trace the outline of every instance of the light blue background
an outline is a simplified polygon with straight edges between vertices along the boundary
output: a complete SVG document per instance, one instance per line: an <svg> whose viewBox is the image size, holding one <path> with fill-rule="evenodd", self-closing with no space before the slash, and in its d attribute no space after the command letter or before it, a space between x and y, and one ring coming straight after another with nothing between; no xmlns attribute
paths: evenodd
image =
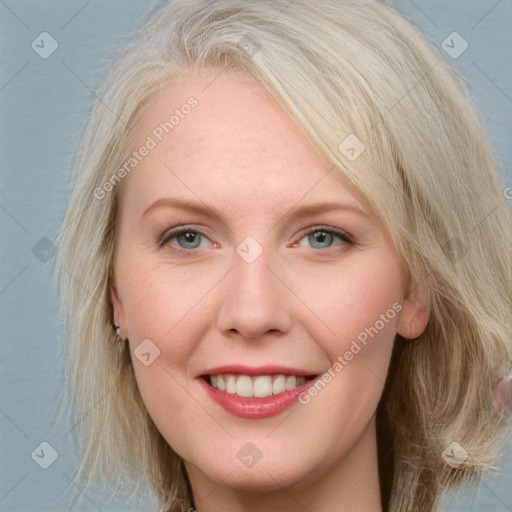
<svg viewBox="0 0 512 512"><path fill-rule="evenodd" d="M52 283L53 259L43 263L32 252L33 247L43 236L53 240L63 216L68 192L72 156L87 119L90 104L109 53L120 48L140 24L140 18L147 8L156 5L156 1L65 1L0 0L1 73L0 78L1 165L0 222L1 235L0 314L2 329L0 389L0 511L68 511L69 504L62 495L75 473L77 459L72 427L68 420L56 415L56 400L64 384L61 325L56 291ZM512 186L512 97L510 51L512 47L512 0L395 0L396 7L417 25L435 45L439 45L453 31L460 33L470 46L457 60L449 59L467 76L474 99L481 112L504 169L504 186ZM444 506L445 511L512 512L512 448L510 442L500 462L503 472L485 479L478 495L469 489L464 500ZM80 511L157 510L155 503L129 504L123 496L109 504L99 496L88 495ZM60 46L48 59L41 59L31 47L32 41L43 31L50 33ZM45 440L58 451L58 459L46 470L40 468L31 457L33 450Z"/></svg>

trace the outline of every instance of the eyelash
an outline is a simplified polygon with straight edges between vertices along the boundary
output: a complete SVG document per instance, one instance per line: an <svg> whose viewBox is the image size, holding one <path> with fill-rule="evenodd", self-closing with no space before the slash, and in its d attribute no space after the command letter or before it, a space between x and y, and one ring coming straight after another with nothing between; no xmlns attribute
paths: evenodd
<svg viewBox="0 0 512 512"><path fill-rule="evenodd" d="M298 241L293 244L295 248L303 238L316 232L321 231L338 238L343 242L353 246L358 245L354 237L344 230L337 228L319 225L317 226L311 227L302 232ZM158 239L158 245L162 247L169 243L173 239L185 233L196 233L209 239L209 234L204 230L194 227L179 227L177 228L171 228L165 231ZM186 249L173 245L172 250L181 255L192 254L197 250L195 249ZM322 249L310 248L315 251L324 251L333 247L333 246Z"/></svg>
<svg viewBox="0 0 512 512"><path fill-rule="evenodd" d="M172 239L181 235L185 233L193 233L198 234L204 237L209 239L209 235L206 231L196 227L180 227L176 228L171 228L167 230L159 237L158 241L158 245L162 247L168 244ZM173 245L172 250L181 255L189 254L188 255L195 253L195 249L185 249L178 246Z"/></svg>
<svg viewBox="0 0 512 512"><path fill-rule="evenodd" d="M309 227L302 231L299 241L293 244L295 246L305 237L314 233L322 231L322 232L338 237L341 241L346 243L350 245L356 245L356 239L346 231L342 229L338 228L328 227L330 226L316 225L318 226Z"/></svg>

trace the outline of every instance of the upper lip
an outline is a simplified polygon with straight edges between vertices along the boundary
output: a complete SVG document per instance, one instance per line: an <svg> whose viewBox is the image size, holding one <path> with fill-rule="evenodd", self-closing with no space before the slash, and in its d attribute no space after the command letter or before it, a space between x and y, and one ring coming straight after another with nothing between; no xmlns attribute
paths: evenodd
<svg viewBox="0 0 512 512"><path fill-rule="evenodd" d="M205 371L200 376L207 376L223 374L234 374L251 375L255 376L260 375L273 375L277 374L292 375L303 377L312 377L318 375L317 373L297 368L274 365L266 365L257 367L241 365L225 365L212 368Z"/></svg>

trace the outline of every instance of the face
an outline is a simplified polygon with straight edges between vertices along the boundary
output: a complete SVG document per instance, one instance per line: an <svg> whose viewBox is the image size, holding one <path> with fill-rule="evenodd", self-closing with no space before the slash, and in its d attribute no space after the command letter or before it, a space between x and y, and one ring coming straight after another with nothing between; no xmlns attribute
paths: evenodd
<svg viewBox="0 0 512 512"><path fill-rule="evenodd" d="M374 416L383 388L396 332L412 339L420 334L426 323L426 307L420 296L407 289L400 261L381 223L369 213L364 201L334 176L295 124L261 86L235 73L215 80L210 76L191 74L178 83L168 85L155 96L137 126L134 147L141 159L125 179L114 258L114 282L111 292L115 320L129 340L135 374L144 403L161 434L182 458L194 479L210 479L238 489L268 490L291 485L341 468L357 445L366 455L375 438ZM165 123L177 108L179 120L170 128Z"/></svg>

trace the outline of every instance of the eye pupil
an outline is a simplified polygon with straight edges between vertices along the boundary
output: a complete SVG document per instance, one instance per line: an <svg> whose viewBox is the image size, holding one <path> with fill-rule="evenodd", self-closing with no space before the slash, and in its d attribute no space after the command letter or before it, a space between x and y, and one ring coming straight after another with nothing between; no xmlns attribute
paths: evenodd
<svg viewBox="0 0 512 512"><path fill-rule="evenodd" d="M177 237L179 243L182 247L187 248L197 248L200 243L200 234L190 231L186 231Z"/></svg>
<svg viewBox="0 0 512 512"><path fill-rule="evenodd" d="M325 238L326 239L328 235L326 232L322 231L318 231L314 233L315 240L321 243L325 242Z"/></svg>
<svg viewBox="0 0 512 512"><path fill-rule="evenodd" d="M332 234L322 230L318 230L310 234L310 242L312 247L317 248L323 248L328 247L332 244L333 240L333 236Z"/></svg>

